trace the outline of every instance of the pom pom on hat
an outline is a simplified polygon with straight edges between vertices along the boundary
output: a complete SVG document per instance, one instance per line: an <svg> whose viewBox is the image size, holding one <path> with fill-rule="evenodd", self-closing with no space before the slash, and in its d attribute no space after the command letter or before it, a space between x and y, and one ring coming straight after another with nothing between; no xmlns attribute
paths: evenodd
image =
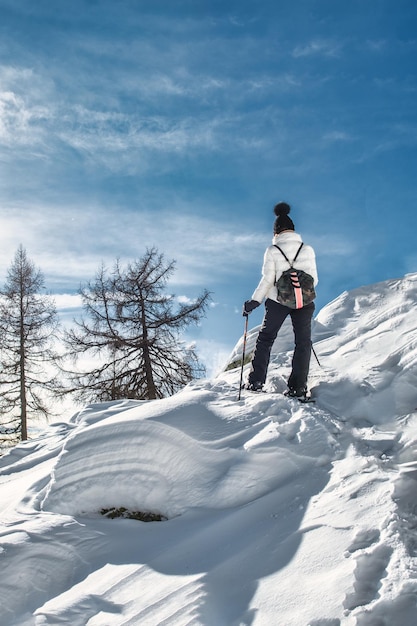
<svg viewBox="0 0 417 626"><path fill-rule="evenodd" d="M288 215L290 212L290 205L289 205L285 202L279 202L279 203L275 205L274 210L275 215L279 217L281 216Z"/></svg>
<svg viewBox="0 0 417 626"><path fill-rule="evenodd" d="M289 215L291 209L289 204L285 202L280 202L274 206L274 212L277 217L274 223L274 234L278 234L283 231L288 230L295 230L294 224Z"/></svg>

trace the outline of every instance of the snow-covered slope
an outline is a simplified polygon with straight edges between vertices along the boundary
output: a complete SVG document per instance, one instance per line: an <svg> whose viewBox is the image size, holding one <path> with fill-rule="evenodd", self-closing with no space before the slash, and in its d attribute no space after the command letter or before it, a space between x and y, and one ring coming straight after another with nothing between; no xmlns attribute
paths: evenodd
<svg viewBox="0 0 417 626"><path fill-rule="evenodd" d="M18 446L0 460L0 625L5 626L122 626L412 626L417 623L417 317L414 312L417 298L417 274L343 294L319 313L314 324L314 344L321 367L313 359L310 380L317 404L303 405L282 395L291 360L292 334L288 324L275 343L265 394L238 394L239 368L221 373L216 379L195 382L171 398L152 402L124 401L88 406L66 423L54 424L38 439ZM146 523L134 520L103 518L98 511L112 506L163 514L168 521ZM247 350L252 350L258 329L249 332ZM241 341L229 361L241 355Z"/></svg>

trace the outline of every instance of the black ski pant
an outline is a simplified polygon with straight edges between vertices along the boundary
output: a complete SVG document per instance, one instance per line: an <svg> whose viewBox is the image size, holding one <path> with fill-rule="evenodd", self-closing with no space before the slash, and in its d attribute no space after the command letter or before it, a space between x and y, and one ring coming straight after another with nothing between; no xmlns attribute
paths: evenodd
<svg viewBox="0 0 417 626"><path fill-rule="evenodd" d="M259 382L265 384L272 346L285 319L290 314L294 333L295 345L292 361L292 370L288 382L289 388L302 389L306 388L311 356L311 323L315 307L314 302L300 309L291 309L271 299L267 299L265 303L265 313L262 325L257 338L255 350L252 360L252 367L248 379L249 383Z"/></svg>

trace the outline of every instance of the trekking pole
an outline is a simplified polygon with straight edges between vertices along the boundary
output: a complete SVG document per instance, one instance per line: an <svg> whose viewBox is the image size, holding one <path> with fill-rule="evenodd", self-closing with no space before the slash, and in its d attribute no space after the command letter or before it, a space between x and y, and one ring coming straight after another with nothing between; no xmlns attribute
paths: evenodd
<svg viewBox="0 0 417 626"><path fill-rule="evenodd" d="M319 366L322 367L320 362L318 358L312 342L311 343L311 348L314 355Z"/></svg>
<svg viewBox="0 0 417 626"><path fill-rule="evenodd" d="M243 377L244 360L245 358L246 344L248 325L248 315L245 315L245 322L244 327L243 342L242 359L240 375L240 377L238 399L239 401L241 398L241 393Z"/></svg>

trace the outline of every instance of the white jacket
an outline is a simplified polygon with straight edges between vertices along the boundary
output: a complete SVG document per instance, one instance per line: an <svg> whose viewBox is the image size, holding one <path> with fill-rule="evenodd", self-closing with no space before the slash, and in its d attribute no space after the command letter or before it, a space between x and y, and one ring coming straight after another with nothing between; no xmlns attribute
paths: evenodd
<svg viewBox="0 0 417 626"><path fill-rule="evenodd" d="M301 236L293 231L286 231L273 236L273 245L269 246L265 251L262 271L262 277L252 296L252 300L255 300L261 303L265 297L276 301L277 291L275 284L276 280L280 277L283 271L289 269L289 265L279 250L273 246L278 245L283 251L291 262L292 262L302 241ZM318 282L318 277L314 250L311 246L304 244L294 264L294 268L302 270L311 275L314 281L315 286Z"/></svg>

